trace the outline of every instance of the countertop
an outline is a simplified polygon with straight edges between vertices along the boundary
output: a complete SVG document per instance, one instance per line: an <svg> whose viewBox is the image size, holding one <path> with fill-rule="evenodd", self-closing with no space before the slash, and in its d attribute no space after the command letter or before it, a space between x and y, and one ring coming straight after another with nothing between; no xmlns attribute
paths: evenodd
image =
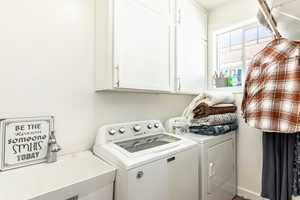
<svg viewBox="0 0 300 200"><path fill-rule="evenodd" d="M67 187L73 186L80 183L86 183L91 186L85 187L79 187L88 190L93 189L93 184L98 188L105 185L112 184L115 178L116 169L95 156L89 151L79 153L60 157L59 157L57 162L49 164L45 163L29 166L22 168L1 172L0 173L0 200L25 200L38 198L42 195L57 191Z"/></svg>

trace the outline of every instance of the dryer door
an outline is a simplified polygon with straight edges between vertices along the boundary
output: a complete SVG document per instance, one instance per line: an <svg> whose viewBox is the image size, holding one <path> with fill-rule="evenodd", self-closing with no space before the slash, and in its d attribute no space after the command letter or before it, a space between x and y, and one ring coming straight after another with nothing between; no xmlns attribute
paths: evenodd
<svg viewBox="0 0 300 200"><path fill-rule="evenodd" d="M232 139L222 142L212 147L208 150L208 200L230 200L234 197L235 193L235 180L234 165L235 161L234 150L234 144Z"/></svg>

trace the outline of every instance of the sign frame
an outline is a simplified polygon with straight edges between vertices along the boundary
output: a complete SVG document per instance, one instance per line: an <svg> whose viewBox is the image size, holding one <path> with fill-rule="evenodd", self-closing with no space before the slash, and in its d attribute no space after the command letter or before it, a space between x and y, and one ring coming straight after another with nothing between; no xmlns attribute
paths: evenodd
<svg viewBox="0 0 300 200"><path fill-rule="evenodd" d="M16 118L12 118L0 119L0 171L4 171L8 170L27 166L42 163L47 161L48 150L49 146L48 144L51 134L54 130L54 117L52 116L43 116L39 117L34 117ZM37 159L35 159L31 158L30 160L26 161L20 161L20 163L10 164L8 164L6 158L9 156L17 156L7 152L6 153L7 140L9 134L14 134L10 132L9 133L8 128L9 126L13 126L20 123L25 124L24 126L31 124L39 123L37 122L41 122L46 123L46 127L44 131L40 130L41 134L42 132L46 138L44 139L45 143L41 149L40 150L36 150L36 154L37 152L39 153L41 152L45 155ZM25 142L21 144L29 144ZM28 134L31 132L25 132ZM25 138L26 136L22 137Z"/></svg>

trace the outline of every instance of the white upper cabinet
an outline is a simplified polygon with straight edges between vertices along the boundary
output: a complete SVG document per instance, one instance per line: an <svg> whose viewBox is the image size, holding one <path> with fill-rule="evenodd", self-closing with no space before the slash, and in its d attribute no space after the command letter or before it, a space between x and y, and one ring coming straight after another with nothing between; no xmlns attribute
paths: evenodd
<svg viewBox="0 0 300 200"><path fill-rule="evenodd" d="M176 74L177 78L176 85L176 92L181 93L196 94L206 89L207 83L207 15L206 11L195 1L193 0L176 0L176 13L177 17L176 34Z"/></svg>
<svg viewBox="0 0 300 200"><path fill-rule="evenodd" d="M154 91L171 92L171 80L170 76L173 66L171 51L171 5L169 0L117 0L111 1L97 0L97 33L96 37L100 39L97 40L96 62L97 68L97 90L131 90ZM101 32L106 29L111 31L105 32L108 42L103 40ZM105 17L105 22L101 21L99 12L106 12ZM103 43L107 43L106 49L102 48ZM98 54L104 54L104 60L109 60L103 63L103 57ZM112 50L108 53L104 52L107 48ZM104 11L104 8L109 8L109 11Z"/></svg>
<svg viewBox="0 0 300 200"><path fill-rule="evenodd" d="M115 0L116 12L115 16L116 22L115 64L119 67L118 75L119 87L133 89L170 91L170 71L171 67L170 58L171 53L170 50L171 37L170 26L170 9L169 0Z"/></svg>
<svg viewBox="0 0 300 200"><path fill-rule="evenodd" d="M205 75L202 68L205 66L203 58L206 54L207 24L207 17L203 9L191 0L177 0L177 9L175 0L96 0L96 90L136 91L164 93L185 92L197 93L206 83L203 78ZM181 23L177 22L178 18L181 13ZM176 11L180 8L180 13ZM175 28L177 30L175 38ZM177 61L177 67L174 66Z"/></svg>

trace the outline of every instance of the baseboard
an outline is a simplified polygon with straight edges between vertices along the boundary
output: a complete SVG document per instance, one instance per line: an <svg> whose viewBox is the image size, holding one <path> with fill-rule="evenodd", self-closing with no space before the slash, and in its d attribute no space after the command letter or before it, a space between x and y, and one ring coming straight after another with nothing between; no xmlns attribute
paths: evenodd
<svg viewBox="0 0 300 200"><path fill-rule="evenodd" d="M241 187L238 187L238 196L240 196L246 199L253 200L266 200L266 199L261 197L259 194L254 192Z"/></svg>

